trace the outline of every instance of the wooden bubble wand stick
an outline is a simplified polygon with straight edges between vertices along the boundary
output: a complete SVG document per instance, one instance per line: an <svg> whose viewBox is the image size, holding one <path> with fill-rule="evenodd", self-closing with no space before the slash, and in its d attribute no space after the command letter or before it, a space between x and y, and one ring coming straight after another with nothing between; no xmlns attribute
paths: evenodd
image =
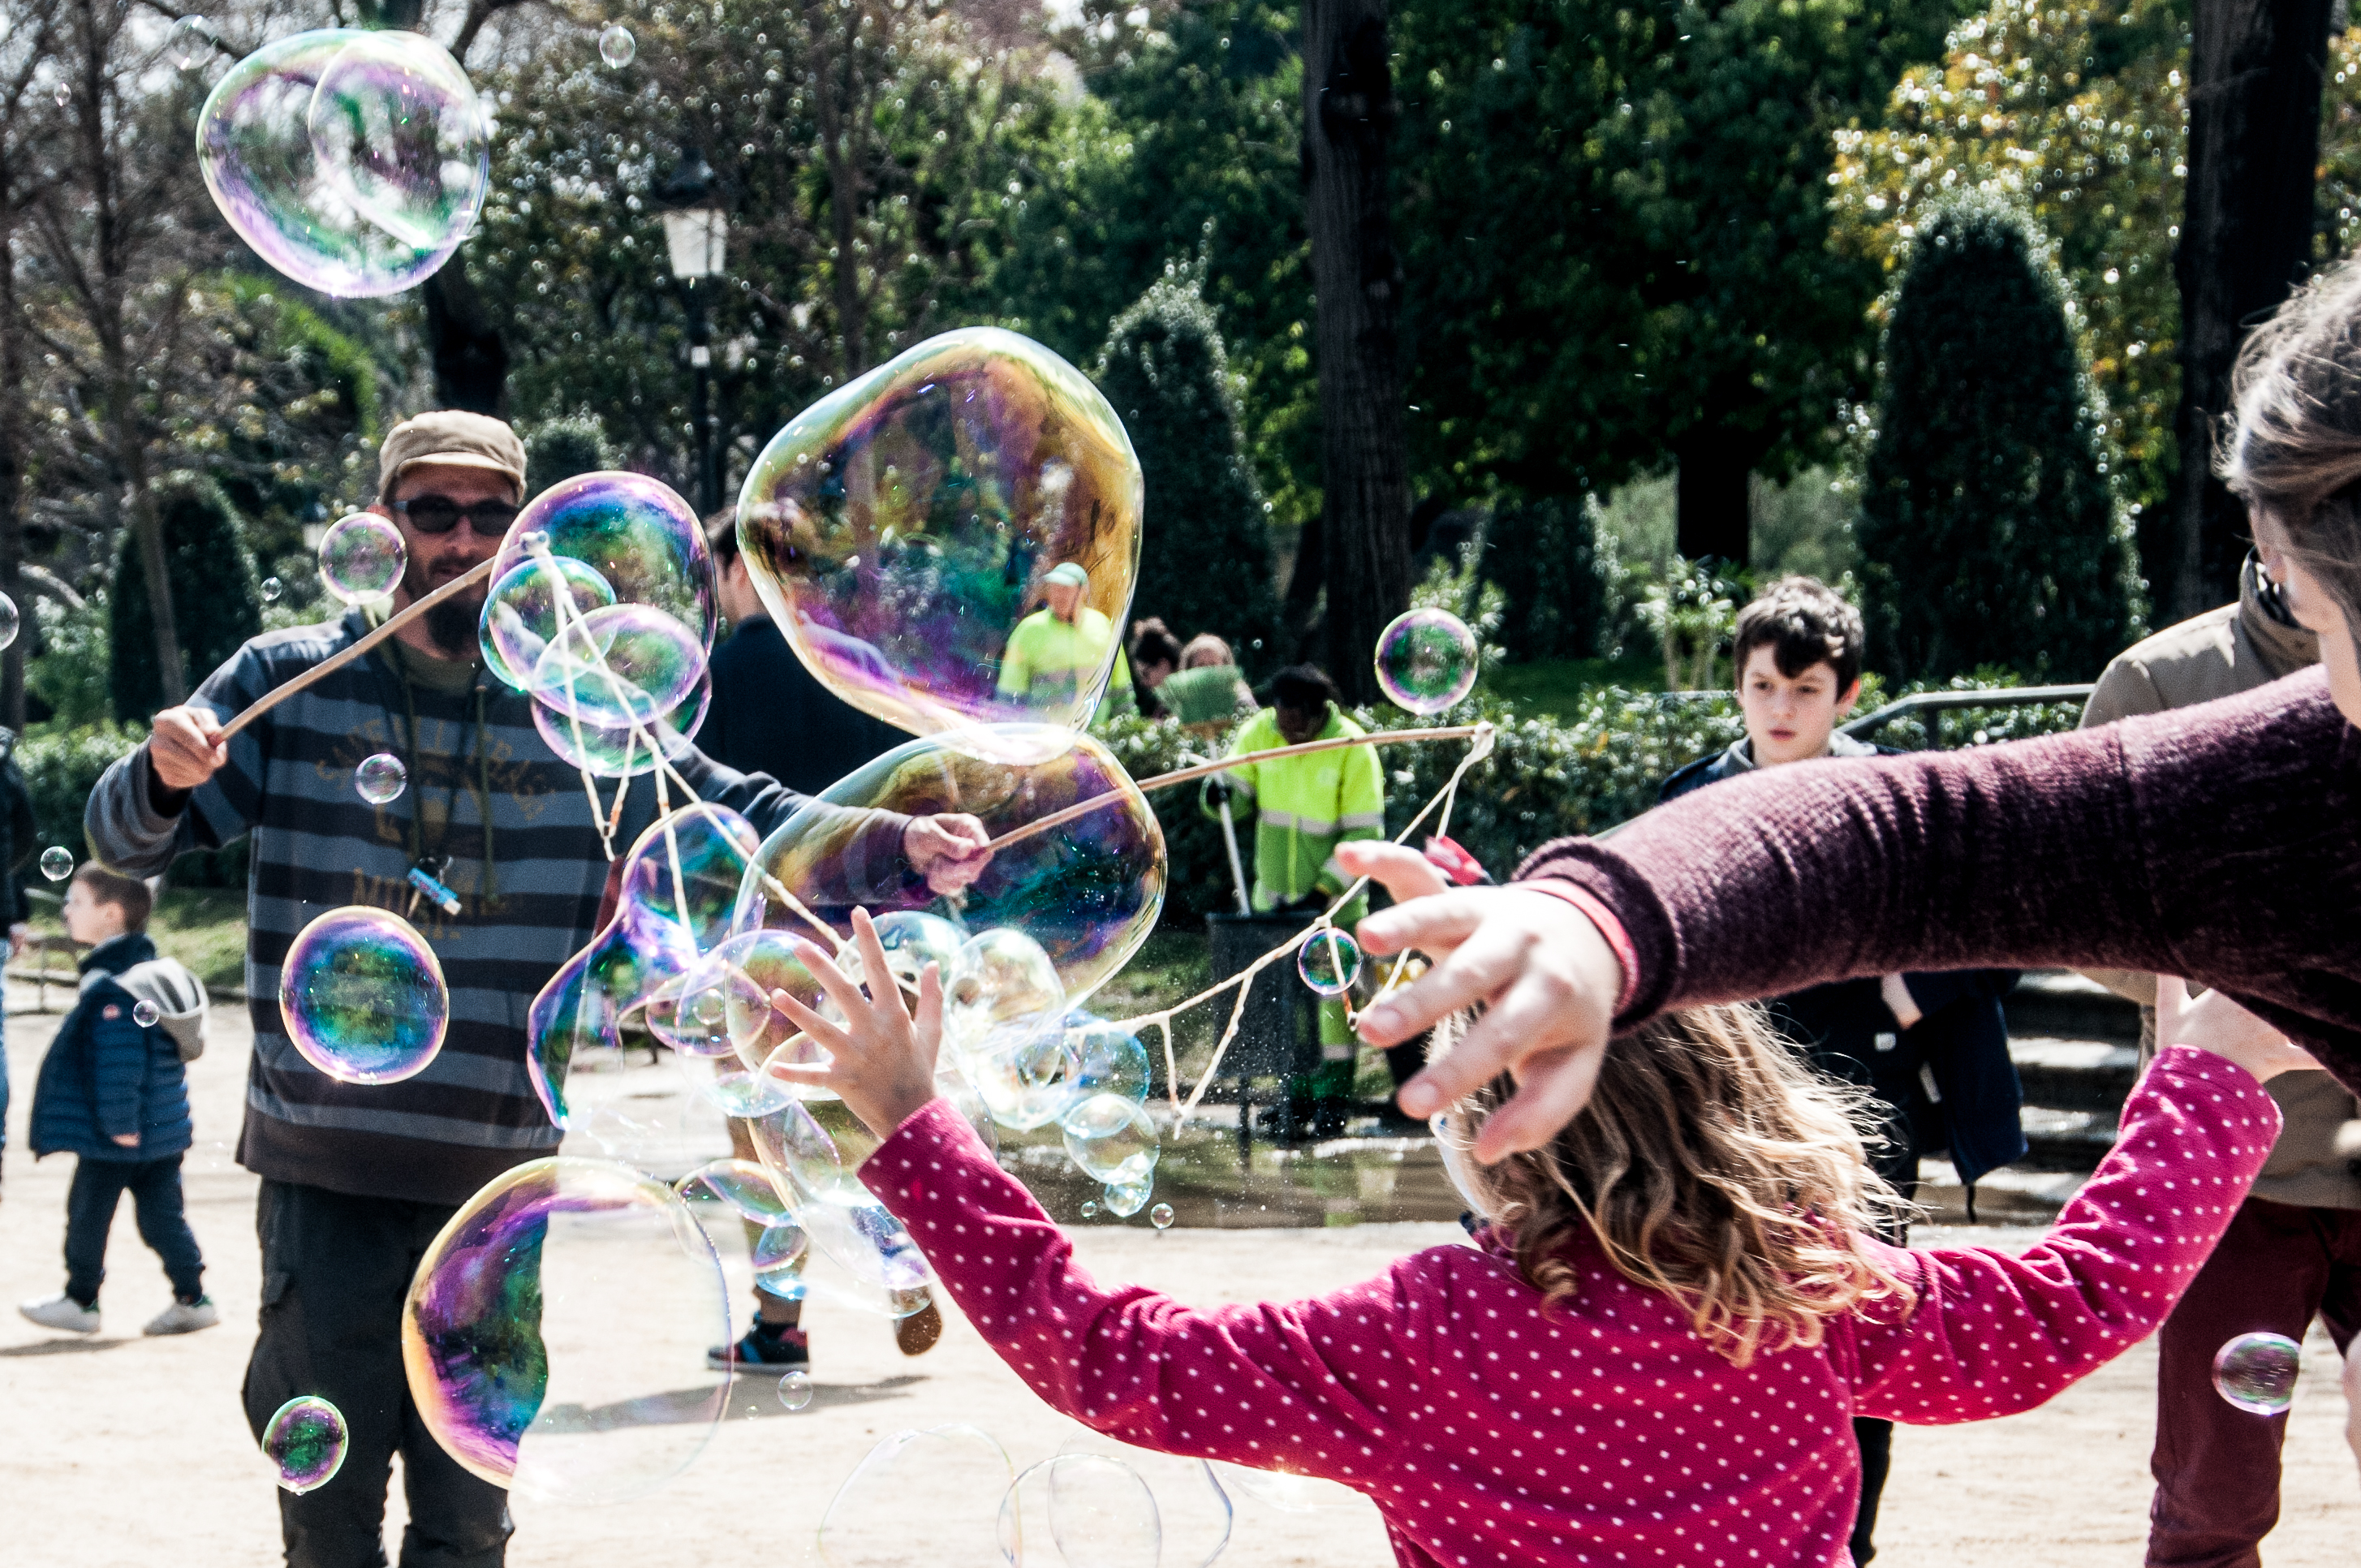
<svg viewBox="0 0 2361 1568"><path fill-rule="evenodd" d="M489 576L499 556L493 556L403 609L337 653L293 677L256 700L223 728L217 738L224 743L282 701L365 653L432 609Z"/></svg>

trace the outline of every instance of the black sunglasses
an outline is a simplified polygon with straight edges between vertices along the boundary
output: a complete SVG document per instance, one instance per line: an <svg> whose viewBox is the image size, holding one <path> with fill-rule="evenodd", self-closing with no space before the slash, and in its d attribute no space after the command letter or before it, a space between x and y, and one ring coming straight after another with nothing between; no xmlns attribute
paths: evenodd
<svg viewBox="0 0 2361 1568"><path fill-rule="evenodd" d="M390 503L390 509L404 516L420 533L431 536L451 532L463 516L468 519L476 533L488 538L504 535L521 510L518 506L500 500L484 500L464 507L448 497L430 494Z"/></svg>

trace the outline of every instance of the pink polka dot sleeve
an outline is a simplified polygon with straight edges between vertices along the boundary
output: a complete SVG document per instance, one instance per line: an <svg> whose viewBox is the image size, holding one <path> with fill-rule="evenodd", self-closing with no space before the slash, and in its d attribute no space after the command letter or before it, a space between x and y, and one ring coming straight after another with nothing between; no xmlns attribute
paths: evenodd
<svg viewBox="0 0 2361 1568"><path fill-rule="evenodd" d="M1854 1383L1858 1414L1924 1424L1966 1421L2032 1409L2118 1354L2158 1325L2215 1245L2268 1157L2281 1125L2277 1105L2249 1074L2232 1063L2187 1047L2161 1052L2125 1105L2115 1146L2041 1241L2018 1258L1984 1247L1888 1252L1920 1296L1906 1318L1891 1303L1880 1304L1831 1329L1830 1356Z"/></svg>
<svg viewBox="0 0 2361 1568"><path fill-rule="evenodd" d="M1049 1403L1099 1431L1144 1447L1330 1478L1365 1488L1389 1464L1400 1430L1389 1409L1409 1399L1440 1308L1426 1273L1433 1252L1403 1258L1378 1278L1314 1300L1195 1309L1138 1286L1102 1286L1074 1262L1069 1239L1018 1182L999 1168L958 1112L939 1099L906 1121L862 1167L863 1182L905 1223L966 1314L1000 1356ZM1468 1248L1438 1249L1477 1262Z"/></svg>

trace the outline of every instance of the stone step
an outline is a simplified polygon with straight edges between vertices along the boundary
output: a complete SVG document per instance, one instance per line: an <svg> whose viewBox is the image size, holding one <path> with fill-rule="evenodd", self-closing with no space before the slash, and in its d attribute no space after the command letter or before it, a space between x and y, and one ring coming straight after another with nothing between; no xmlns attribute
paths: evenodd
<svg viewBox="0 0 2361 1568"><path fill-rule="evenodd" d="M2012 1035L2011 1050L2027 1104L2067 1110L2113 1112L2119 1108L2137 1078L2136 1045L2113 1040Z"/></svg>
<svg viewBox="0 0 2361 1568"><path fill-rule="evenodd" d="M2082 975L2068 970L2027 970L2003 1003L2012 1035L2114 1041L2136 1047L2141 1033L2138 1005Z"/></svg>

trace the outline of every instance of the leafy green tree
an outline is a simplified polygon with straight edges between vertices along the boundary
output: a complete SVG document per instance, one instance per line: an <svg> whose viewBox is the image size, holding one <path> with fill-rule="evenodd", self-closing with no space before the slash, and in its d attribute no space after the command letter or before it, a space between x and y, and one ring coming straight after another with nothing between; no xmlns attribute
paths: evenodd
<svg viewBox="0 0 2361 1568"><path fill-rule="evenodd" d="M1598 653L1603 593L1593 520L1582 503L1556 497L1497 509L1484 535L1484 576L1505 593L1501 642L1509 656L1516 661L1587 659Z"/></svg>
<svg viewBox="0 0 2361 1568"><path fill-rule="evenodd" d="M242 543L236 514L219 486L200 475L170 475L158 484L158 508L168 569L169 592L184 666L192 674L192 685L210 674L262 628L251 562ZM148 618L144 562L135 537L126 532L108 603L111 608L109 690L115 718L122 722L144 721L169 699L158 666L153 624Z"/></svg>
<svg viewBox="0 0 2361 1568"><path fill-rule="evenodd" d="M1249 671L1265 674L1281 661L1279 609L1273 582L1266 506L1244 452L1232 378L1221 334L1193 275L1159 280L1115 323L1096 368L1096 379L1130 433L1146 477L1143 553L1134 612L1160 617L1182 638L1211 630L1227 638Z"/></svg>
<svg viewBox="0 0 2361 1568"><path fill-rule="evenodd" d="M1968 192L1925 211L1888 314L1875 433L1868 454L1859 530L1870 664L1895 683L1967 674L1982 665L2006 666L2038 678L2089 679L2139 630L2142 611L2130 536L2111 484L2105 413L2078 346L2070 304L2052 255L2026 214L2004 197Z"/></svg>
<svg viewBox="0 0 2361 1568"><path fill-rule="evenodd" d="M1408 399L1417 471L1471 491L1496 485L1515 496L1571 496L1678 465L1682 552L1745 559L1748 473L1781 480L1830 448L1839 400L1866 390L1872 343L1861 317L1881 286L1874 265L1828 249L1827 201L1834 131L1877 118L1904 64L1936 56L1951 14L1943 0L1753 0L1635 7L1592 0L1471 0L1466 5L1403 8L1393 20L1403 119L1395 172L1413 374Z"/></svg>
<svg viewBox="0 0 2361 1568"><path fill-rule="evenodd" d="M520 433L527 460L526 493L530 497L578 475L613 469L619 465L617 457L597 416L586 408L569 415L557 416L528 425Z"/></svg>

